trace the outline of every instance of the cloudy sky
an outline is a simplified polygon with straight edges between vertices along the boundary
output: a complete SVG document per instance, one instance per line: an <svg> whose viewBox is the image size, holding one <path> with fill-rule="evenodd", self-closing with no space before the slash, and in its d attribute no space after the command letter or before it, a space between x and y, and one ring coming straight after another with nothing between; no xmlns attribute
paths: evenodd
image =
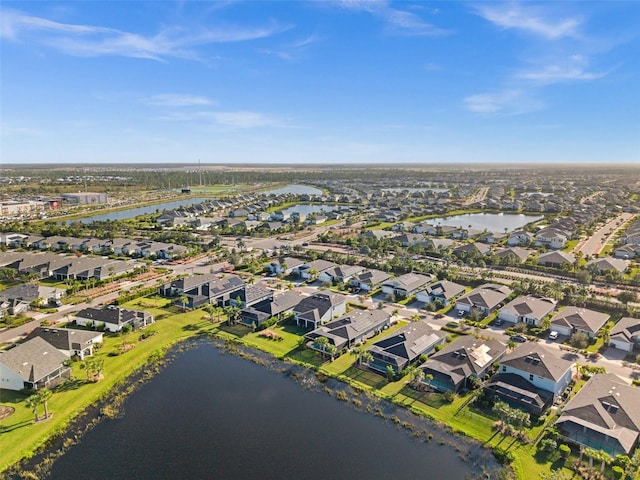
<svg viewBox="0 0 640 480"><path fill-rule="evenodd" d="M123 1L27 2L3 1L0 5L1 78L0 89L1 163L200 162L204 163L543 162L640 162L640 5L639 1L565 2L462 2L325 0L307 1L127 2Z"/></svg>

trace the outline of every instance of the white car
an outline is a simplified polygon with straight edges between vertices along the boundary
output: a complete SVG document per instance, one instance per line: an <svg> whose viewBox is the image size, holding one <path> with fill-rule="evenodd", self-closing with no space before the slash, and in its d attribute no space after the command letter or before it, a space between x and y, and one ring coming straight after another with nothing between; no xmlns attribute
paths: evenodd
<svg viewBox="0 0 640 480"><path fill-rule="evenodd" d="M554 340L558 338L558 332L556 331L551 331L549 334L549 339Z"/></svg>

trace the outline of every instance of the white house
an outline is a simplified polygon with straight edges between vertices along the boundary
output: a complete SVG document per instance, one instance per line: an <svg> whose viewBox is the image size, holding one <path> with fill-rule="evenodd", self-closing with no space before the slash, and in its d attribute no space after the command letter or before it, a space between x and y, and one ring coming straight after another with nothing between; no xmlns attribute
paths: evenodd
<svg viewBox="0 0 640 480"><path fill-rule="evenodd" d="M7 351L0 353L0 389L17 391L25 389L36 389L52 387L69 378L71 369L65 365L66 356L42 338L36 337L25 342Z"/></svg>
<svg viewBox="0 0 640 480"><path fill-rule="evenodd" d="M425 289L417 293L416 298L419 302L430 303L435 301L444 306L449 304L450 300L451 300L465 292L466 288L467 287L447 280L443 280L427 286Z"/></svg>
<svg viewBox="0 0 640 480"><path fill-rule="evenodd" d="M484 284L458 299L455 308L464 312L471 312L474 308L485 315L495 310L512 292L510 288L504 285L492 284Z"/></svg>
<svg viewBox="0 0 640 480"><path fill-rule="evenodd" d="M609 344L614 347L631 353L636 346L640 346L640 319L628 317L625 317L620 319L610 331Z"/></svg>
<svg viewBox="0 0 640 480"><path fill-rule="evenodd" d="M516 298L500 309L499 314L499 318L505 321L513 323L526 323L530 325L540 326L544 318L548 315L555 309L556 303L552 299L529 296L523 296Z"/></svg>
<svg viewBox="0 0 640 480"><path fill-rule="evenodd" d="M558 332L559 334L569 336L574 333L579 332L584 333L591 338L595 338L596 334L605 324L609 318L608 314L573 306L567 306L556 315L551 321L551 329Z"/></svg>

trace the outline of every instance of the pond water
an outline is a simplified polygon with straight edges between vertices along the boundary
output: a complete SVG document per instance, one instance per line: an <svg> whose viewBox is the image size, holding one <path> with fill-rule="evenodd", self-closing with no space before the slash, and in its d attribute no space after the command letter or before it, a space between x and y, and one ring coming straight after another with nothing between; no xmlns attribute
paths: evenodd
<svg viewBox="0 0 640 480"><path fill-rule="evenodd" d="M470 224L472 229L481 230L487 229L489 231L499 233L504 233L505 229L509 232L519 229L528 224L543 219L543 215L509 214L501 213L497 214L487 213L476 213L429 219L428 218L427 223L434 225L461 227L468 227Z"/></svg>
<svg viewBox="0 0 640 480"><path fill-rule="evenodd" d="M289 194L300 195L304 194L313 195L323 195L322 190L306 185L291 184L280 188L269 190L262 193L269 195L274 194L278 195L283 194Z"/></svg>
<svg viewBox="0 0 640 480"><path fill-rule="evenodd" d="M50 479L89 478L93 480L132 479L284 479L303 478L308 480L343 479L461 479L480 474L478 465L463 462L453 448L439 445L436 439L428 443L415 439L391 422L358 410L324 393L307 390L282 374L235 356L222 353L208 341L178 354L175 360L125 401L122 418L101 422L53 464Z"/></svg>
<svg viewBox="0 0 640 480"><path fill-rule="evenodd" d="M313 213L318 213L322 211L327 212L339 209L339 206L328 205L306 204L299 204L285 209L282 211L289 214L296 213L307 215Z"/></svg>
<svg viewBox="0 0 640 480"><path fill-rule="evenodd" d="M431 191L436 193L445 192L449 191L449 189L443 188L428 187L412 188L406 188L403 187L399 188L383 188L382 190L386 192L398 193L401 192L406 191L410 193L419 192Z"/></svg>
<svg viewBox="0 0 640 480"><path fill-rule="evenodd" d="M182 207L189 206L203 202L211 199L203 197L201 198L192 198L161 203L140 207L117 211L85 217L65 222L68 223L72 223L78 221L82 223L90 223L96 221L119 220L124 220L136 217L136 216L143 215L165 210L173 210Z"/></svg>

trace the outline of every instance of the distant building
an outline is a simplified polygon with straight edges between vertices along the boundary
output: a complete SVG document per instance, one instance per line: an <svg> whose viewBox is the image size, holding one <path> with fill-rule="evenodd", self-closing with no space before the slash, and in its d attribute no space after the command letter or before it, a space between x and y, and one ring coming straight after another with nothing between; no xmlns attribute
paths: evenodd
<svg viewBox="0 0 640 480"><path fill-rule="evenodd" d="M44 211L46 204L45 202L37 201L4 201L0 203L0 216L12 216L28 214Z"/></svg>
<svg viewBox="0 0 640 480"><path fill-rule="evenodd" d="M66 202L72 204L82 205L89 204L104 204L108 202L108 198L106 193L82 192L77 193L65 193L61 195L62 199Z"/></svg>

